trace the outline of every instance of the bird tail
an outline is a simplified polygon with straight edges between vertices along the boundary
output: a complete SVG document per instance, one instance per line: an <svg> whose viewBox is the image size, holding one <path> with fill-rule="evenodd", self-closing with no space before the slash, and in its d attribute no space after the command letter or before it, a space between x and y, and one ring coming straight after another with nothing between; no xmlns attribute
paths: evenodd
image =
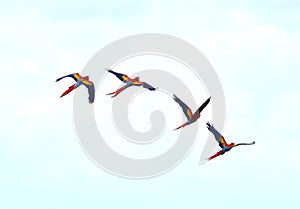
<svg viewBox="0 0 300 209"><path fill-rule="evenodd" d="M66 95L72 91L77 88L76 84L75 84L71 86L60 96L60 98Z"/></svg>
<svg viewBox="0 0 300 209"><path fill-rule="evenodd" d="M115 92L110 92L112 93L108 93L105 95L111 95L117 93Z"/></svg>
<svg viewBox="0 0 300 209"><path fill-rule="evenodd" d="M186 123L184 123L184 124L172 130L174 130L174 131L184 127L188 124Z"/></svg>

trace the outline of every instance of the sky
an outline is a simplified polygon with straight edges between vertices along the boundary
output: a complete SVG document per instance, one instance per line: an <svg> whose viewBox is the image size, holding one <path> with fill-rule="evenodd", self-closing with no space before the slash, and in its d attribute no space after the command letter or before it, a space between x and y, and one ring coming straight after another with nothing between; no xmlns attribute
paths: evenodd
<svg viewBox="0 0 300 209"><path fill-rule="evenodd" d="M0 67L3 80L0 85L1 99L0 165L0 207L5 209L28 208L126 208L221 208L297 208L297 195L300 184L300 148L298 142L300 94L299 78L300 56L300 30L298 26L300 5L298 1L268 1L261 2L256 0L226 1L157 1L63 1L30 1L0 1ZM203 165L199 166L198 161L204 142L198 140L189 155L175 168L166 174L152 179L136 180L125 179L111 175L97 167L86 155L79 144L73 124L73 94L60 99L60 95L73 81L55 82L56 78L74 72L80 72L91 57L104 46L118 39L131 35L141 33L159 33L172 35L185 40L197 47L208 59L213 66L222 84L226 102L226 118L223 134L228 141L237 141L256 140L255 146L233 150L227 154ZM105 92L109 92L120 84L115 79L110 85L108 81L99 91L97 96ZM207 133L203 122L211 116L207 113L200 122L199 133ZM132 116L131 121L139 129L148 128ZM181 125L173 121L168 127ZM172 104L172 109L177 110L176 104ZM174 119L181 118L178 112Z"/></svg>

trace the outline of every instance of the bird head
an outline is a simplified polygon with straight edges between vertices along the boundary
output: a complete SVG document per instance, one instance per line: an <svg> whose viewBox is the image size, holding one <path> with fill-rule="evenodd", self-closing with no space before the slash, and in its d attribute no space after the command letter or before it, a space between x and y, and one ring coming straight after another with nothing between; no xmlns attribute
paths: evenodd
<svg viewBox="0 0 300 209"><path fill-rule="evenodd" d="M229 146L230 148L234 146L236 144L234 143L230 143Z"/></svg>
<svg viewBox="0 0 300 209"><path fill-rule="evenodd" d="M140 77L136 77L133 79L139 81Z"/></svg>

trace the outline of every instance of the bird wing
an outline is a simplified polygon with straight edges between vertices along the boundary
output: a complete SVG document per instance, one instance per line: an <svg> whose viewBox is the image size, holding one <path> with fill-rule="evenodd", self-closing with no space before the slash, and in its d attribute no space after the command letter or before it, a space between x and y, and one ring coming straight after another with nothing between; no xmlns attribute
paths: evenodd
<svg viewBox="0 0 300 209"><path fill-rule="evenodd" d="M145 82L138 81L133 81L132 84L138 86L144 85L142 84Z"/></svg>
<svg viewBox="0 0 300 209"><path fill-rule="evenodd" d="M83 81L83 84L88 88L89 98L89 103L93 103L95 98L95 90L93 82L89 81Z"/></svg>
<svg viewBox="0 0 300 209"><path fill-rule="evenodd" d="M174 95L174 100L180 105L184 113L188 120L189 120L191 119L193 115L191 109L182 101L174 94L173 97Z"/></svg>
<svg viewBox="0 0 300 209"><path fill-rule="evenodd" d="M142 82L143 88L148 88L146 89L153 91L157 89L145 82Z"/></svg>
<svg viewBox="0 0 300 209"><path fill-rule="evenodd" d="M223 136L220 138L219 145L222 149L223 148L226 146L228 146L227 142L226 142L224 137Z"/></svg>
<svg viewBox="0 0 300 209"><path fill-rule="evenodd" d="M251 142L253 143L239 143L234 145L233 147L239 146L242 145L251 145L255 144L255 141Z"/></svg>
<svg viewBox="0 0 300 209"><path fill-rule="evenodd" d="M81 77L78 73L74 73L73 76L76 80L80 80L81 78Z"/></svg>
<svg viewBox="0 0 300 209"><path fill-rule="evenodd" d="M212 126L214 125L211 125L208 121L207 123L207 127L210 132L213 133L215 138L219 144L219 145L223 150L224 146L227 146L228 145L225 140L223 136Z"/></svg>
<svg viewBox="0 0 300 209"><path fill-rule="evenodd" d="M209 104L211 97L210 97L202 104L194 114L198 113L196 112L198 111L200 114L202 110Z"/></svg>
<svg viewBox="0 0 300 209"><path fill-rule="evenodd" d="M72 74L66 75L57 79L56 82L57 82L64 78L69 77L73 78L76 82L80 79L80 75L78 73L74 73Z"/></svg>
<svg viewBox="0 0 300 209"><path fill-rule="evenodd" d="M129 78L127 75L115 72L111 70L109 70L107 71L113 74L122 81L126 83L128 82Z"/></svg>

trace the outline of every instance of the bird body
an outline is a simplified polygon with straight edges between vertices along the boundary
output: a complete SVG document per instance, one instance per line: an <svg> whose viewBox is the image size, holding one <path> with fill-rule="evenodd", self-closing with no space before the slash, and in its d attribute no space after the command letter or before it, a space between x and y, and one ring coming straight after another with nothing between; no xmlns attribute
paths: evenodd
<svg viewBox="0 0 300 209"><path fill-rule="evenodd" d="M215 154L209 157L207 160L210 160L214 158L224 154L229 151L234 147L242 145L251 145L255 144L255 141L254 141L251 143L237 143L239 144L232 143L228 144L225 140L225 139L213 126L213 125L208 122L207 123L207 127L209 131L213 134L216 140L221 148L222 149Z"/></svg>
<svg viewBox="0 0 300 209"><path fill-rule="evenodd" d="M74 74L70 74L59 78L55 81L57 82L67 77L69 77L73 78L76 82L76 83L68 88L60 97L62 97L68 94L75 89L82 85L86 86L88 88L89 98L89 103L93 103L94 101L95 95L95 91L93 82L89 80L89 76L85 76L83 77L78 73L72 73Z"/></svg>
<svg viewBox="0 0 300 209"><path fill-rule="evenodd" d="M123 91L129 87L134 86L141 86L147 89L153 91L157 89L145 82L140 81L140 79L139 77L131 78L124 74L118 73L109 69L108 68L108 72L109 72L113 74L118 78L125 83L126 83L125 85L115 91L116 92L109 93L106 95L113 95L110 97L115 97Z"/></svg>
<svg viewBox="0 0 300 209"><path fill-rule="evenodd" d="M195 122L200 118L201 114L200 114L203 109L207 106L210 101L211 97L208 98L195 112L196 113L192 113L191 109L181 100L174 94L174 98L175 102L177 102L181 107L187 119L187 122L183 124L175 129L173 130L176 130L184 127L190 124Z"/></svg>

